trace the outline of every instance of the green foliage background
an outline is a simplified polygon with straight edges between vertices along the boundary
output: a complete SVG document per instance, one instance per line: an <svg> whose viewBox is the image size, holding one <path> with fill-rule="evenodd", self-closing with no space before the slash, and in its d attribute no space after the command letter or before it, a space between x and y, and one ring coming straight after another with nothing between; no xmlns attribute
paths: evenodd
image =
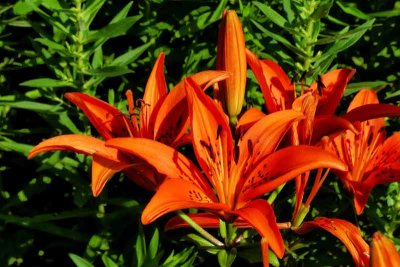
<svg viewBox="0 0 400 267"><path fill-rule="evenodd" d="M164 218L145 228L140 225L140 213L150 196L121 175L115 175L99 198L93 198L90 189L90 158L66 152L47 153L29 161L25 158L32 146L47 138L61 134L80 133L98 135L81 112L62 97L65 92L79 91L94 95L126 111L125 89L134 89L135 98L140 98L155 59L161 51L166 52L166 79L170 88L188 74L214 68L219 20L224 9L236 9L243 23L247 47L263 58L270 58L279 62L291 77L305 73L308 82L332 68L349 67L358 69L346 93L347 104L351 99L352 94L361 88L375 88L384 102L399 102L400 52L400 1L269 1L265 2L225 0L141 0L137 1L75 0L21 0L14 2L1 2L0 8L0 266L109 266L216 266L216 257L196 248L187 231L163 232ZM398 184L376 187L365 213L356 219L351 207L351 198L335 179L331 179L319 194L310 216L323 215L345 218L359 225L367 238L377 229L390 235L399 246L400 188ZM301 261L305 266L350 264L351 260L339 242L327 233L318 233L298 238L287 234L290 250L280 265L293 265ZM250 70L246 104L263 107L262 96ZM239 251L238 267L246 261L259 266L260 257L257 243ZM274 207L280 220L290 219L290 211L286 204L294 196L291 190L285 189L283 198ZM389 120L390 131L399 130L398 120Z"/></svg>

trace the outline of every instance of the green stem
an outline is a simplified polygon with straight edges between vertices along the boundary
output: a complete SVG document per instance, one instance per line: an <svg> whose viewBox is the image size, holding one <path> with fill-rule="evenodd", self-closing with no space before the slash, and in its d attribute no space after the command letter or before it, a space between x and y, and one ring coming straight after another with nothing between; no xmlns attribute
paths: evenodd
<svg viewBox="0 0 400 267"><path fill-rule="evenodd" d="M235 128L238 121L237 116L231 116L229 122L230 120L230 125L234 128Z"/></svg>
<svg viewBox="0 0 400 267"><path fill-rule="evenodd" d="M76 18L76 32L74 40L75 40L74 53L76 66L74 66L74 80L77 81L77 87L83 89L83 91L86 91L84 77L83 73L85 69L84 46L83 44L84 40L84 32L86 29L85 21L83 16L84 16L82 8L82 0L75 0Z"/></svg>
<svg viewBox="0 0 400 267"><path fill-rule="evenodd" d="M268 200L267 200L269 204L272 204L275 200L284 187L285 185L286 184L281 184L283 185L280 185L277 189L272 192L268 198Z"/></svg>
<svg viewBox="0 0 400 267"><path fill-rule="evenodd" d="M177 215L183 220L187 223L195 230L206 239L216 246L220 247L224 247L224 244L208 232L195 222L186 214L182 211L176 211Z"/></svg>
<svg viewBox="0 0 400 267"><path fill-rule="evenodd" d="M309 206L305 206L302 204L300 208L299 212L293 222L292 227L292 228L296 229L297 228L301 225L309 211L310 207Z"/></svg>

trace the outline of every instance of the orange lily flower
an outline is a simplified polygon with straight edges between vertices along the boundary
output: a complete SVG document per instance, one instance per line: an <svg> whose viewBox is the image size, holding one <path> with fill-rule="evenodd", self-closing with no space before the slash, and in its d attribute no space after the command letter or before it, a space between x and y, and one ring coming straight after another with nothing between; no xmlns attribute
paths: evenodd
<svg viewBox="0 0 400 267"><path fill-rule="evenodd" d="M294 86L285 72L278 64L271 60L260 60L250 51L246 49L246 59L260 85L264 98L266 107L269 113L275 112L281 110L291 109L295 102L296 98L312 93L317 100L314 108L309 111L309 119L312 120L310 125L313 126L310 130L312 135L314 130L318 131L317 137L320 137L326 133L329 133L338 128L349 128L355 130L349 122L333 115L343 95L345 89L348 82L355 73L355 69L339 69L331 71L321 76L318 81L313 82L307 89L302 90L301 95L297 96ZM311 141L311 136L307 138L305 145Z"/></svg>
<svg viewBox="0 0 400 267"><path fill-rule="evenodd" d="M307 118L294 124L290 136L292 145L305 144L317 144L324 135L337 135L345 130L350 135L356 135L358 131L354 126L353 123L386 116L400 116L400 108L391 105L375 103L364 103L356 106L350 111L342 117L335 116L334 113L342 97L347 84L350 79L354 74L356 70L348 69L339 69L331 71L321 76L318 81L314 82L306 89L302 91L303 95L296 97L295 89L287 75L278 64L270 60L259 60L251 51L246 51L247 60L255 75L259 83L264 96L267 110L271 113L279 110L283 110L292 108L303 112ZM296 199L294 219L300 210L305 188L307 184L309 173L306 173L296 179ZM320 169L310 194L305 204L305 208L307 208L316 194L328 174L329 170L324 173ZM238 125L244 125L247 127L263 116L248 116L244 114L243 118L247 118L243 124L240 120Z"/></svg>
<svg viewBox="0 0 400 267"><path fill-rule="evenodd" d="M393 242L387 237L379 232L373 234L371 245L371 262L370 267L384 267L388 266L399 267L400 265L400 254L397 250Z"/></svg>
<svg viewBox="0 0 400 267"><path fill-rule="evenodd" d="M312 221L307 222L303 223L301 227L295 230L297 233L302 234L306 233L318 227L323 229L329 232L341 240L348 250L351 255L356 266L360 267L365 266L369 266L369 262L370 254L368 245L361 236L360 230L355 226L349 222L341 219L333 218L318 217Z"/></svg>
<svg viewBox="0 0 400 267"><path fill-rule="evenodd" d="M281 67L276 63L270 60L259 60L251 51L247 50L246 53L247 61L259 83L264 97L267 110L271 113L282 110L292 109L303 112L306 118L293 124L290 134L290 145L309 145L319 140L321 135L330 134L336 130L341 128L355 130L352 124L346 120L333 115L337 107L349 80L354 74L356 70L348 69L342 69L334 70L323 75L305 90L302 87L301 95L297 96L295 88L289 78ZM300 223L297 219L302 203L306 186L307 185L310 173L306 172L296 178L296 198L293 216L295 224ZM324 173L319 170L310 194L304 206L307 209L327 176L329 170ZM247 127L259 119L260 115L249 115L245 113L238 124L240 128L243 126Z"/></svg>
<svg viewBox="0 0 400 267"><path fill-rule="evenodd" d="M225 10L220 27L218 39L217 56L217 69L227 71L231 76L220 82L217 94L229 116L236 119L236 116L240 114L243 104L246 85L247 71L246 65L245 44L244 34L238 17L235 11L229 10Z"/></svg>
<svg viewBox="0 0 400 267"><path fill-rule="evenodd" d="M81 109L101 136L106 140L117 137L140 137L152 139L177 147L190 141L187 131L189 123L187 105L183 83L179 83L169 94L165 81L164 72L164 54L161 53L154 66L145 89L144 97L138 101L140 105L139 116L137 121L132 91L128 90L127 94L129 110L129 119L119 110L105 102L94 97L81 93L68 93L64 96ZM92 171L92 191L94 196L98 196L112 175L122 170L135 182L140 186L150 191L155 191L164 178L157 174L155 170L139 159L135 159L112 148L104 146L104 141L89 136L77 135L61 135L44 141L30 151L28 158L32 158L40 153L55 150L68 150L88 155L93 156ZM198 83L205 88L227 77L226 73L219 71L204 71L191 76Z"/></svg>
<svg viewBox="0 0 400 267"><path fill-rule="evenodd" d="M266 116L249 129L235 144L225 115L216 103L201 90L198 85L189 78L185 82L191 124L194 152L202 171L193 163L175 149L155 141L141 138L118 138L107 141L106 146L118 149L143 159L167 177L144 210L142 216L142 224L149 224L164 214L181 209L196 208L205 210L228 222L233 222L239 218L245 221L259 232L262 238L262 243L264 262L267 263L269 245L279 258L283 256L284 250L283 241L276 223L273 210L266 200L257 198L270 191L301 173L316 168L325 167L345 170L343 163L332 155L317 148L305 146L290 147L274 152L280 141L293 122L303 118L303 113L291 110L279 112Z"/></svg>
<svg viewBox="0 0 400 267"><path fill-rule="evenodd" d="M360 133L356 134L350 131L346 131L341 135L336 137L329 142L329 149L337 154L348 166L348 172L338 174L344 183L347 189L354 194L354 203L357 214L361 214L365 206L371 191L376 184L381 184L396 181L400 181L400 163L398 160L400 156L400 133L397 133L385 140L386 135L383 118L366 120L358 124ZM379 106L379 101L375 92L368 90L361 90L355 97L348 108L348 112L344 117L349 117L352 121L356 117L360 117L372 107ZM391 115L400 115L398 107L386 105L386 109L391 109ZM378 113L385 112L381 108Z"/></svg>

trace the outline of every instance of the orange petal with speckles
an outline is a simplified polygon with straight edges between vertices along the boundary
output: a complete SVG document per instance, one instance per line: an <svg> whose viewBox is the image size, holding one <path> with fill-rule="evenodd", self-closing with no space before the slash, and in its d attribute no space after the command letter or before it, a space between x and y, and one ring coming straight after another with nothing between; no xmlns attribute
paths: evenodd
<svg viewBox="0 0 400 267"><path fill-rule="evenodd" d="M203 190L192 183L181 179L166 179L161 185L143 211L141 219L143 224L148 224L152 222L163 215L173 211L191 208L197 208L209 211L213 211L217 213L222 211L227 210L227 206L218 202L213 194L206 194Z"/></svg>
<svg viewBox="0 0 400 267"><path fill-rule="evenodd" d="M189 124L187 102L185 98L186 96L184 85L184 81L182 81L177 85L175 86L167 96L161 105L155 118L154 131L154 138L156 140L169 145L173 147L177 147L185 143L185 135L188 129ZM200 86L203 90L221 80L226 79L229 75L223 71L203 71L190 76L191 79Z"/></svg>
<svg viewBox="0 0 400 267"><path fill-rule="evenodd" d="M347 170L347 166L339 159L335 155L315 147L300 145L302 146L293 146L278 150L259 162L245 178L245 182L241 189L236 190L240 193L240 201L246 201L258 197L270 191L275 189L280 185L286 182L300 174L313 169L322 168L330 168L342 171Z"/></svg>
<svg viewBox="0 0 400 267"><path fill-rule="evenodd" d="M197 160L217 192L224 189L219 188L218 181L223 181L228 179L229 165L233 155L233 142L230 129L225 116L222 111L218 108L213 100L203 92L200 87L188 77L185 84L189 109L189 116L191 121L192 139L193 145Z"/></svg>
<svg viewBox="0 0 400 267"><path fill-rule="evenodd" d="M107 103L101 100L83 93L76 92L72 93L66 93L64 98L66 98L80 108L85 114L101 136L106 140L115 137L125 137L129 136L129 132L133 132L134 131L133 127L130 122L119 110Z"/></svg>

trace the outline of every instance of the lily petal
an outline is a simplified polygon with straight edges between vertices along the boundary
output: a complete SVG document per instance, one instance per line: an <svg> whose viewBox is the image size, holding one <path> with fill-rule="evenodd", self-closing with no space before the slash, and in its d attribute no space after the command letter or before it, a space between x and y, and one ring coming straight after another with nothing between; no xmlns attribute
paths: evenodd
<svg viewBox="0 0 400 267"><path fill-rule="evenodd" d="M274 62L270 60L259 60L251 51L247 49L246 52L246 59L260 85L265 101L266 107L269 113L275 112L280 110L284 110L290 108L290 104L294 99L294 89L291 83L289 78L279 65Z"/></svg>
<svg viewBox="0 0 400 267"><path fill-rule="evenodd" d="M220 226L220 217L212 213L209 213L203 212L201 213L191 213L187 214L191 219L199 225L204 228L219 228ZM185 227L190 227L190 225L177 216L176 216L172 218L166 223L166 224L164 229L167 231ZM246 221L241 218L237 218L233 223L234 226L238 228L252 228L252 225L251 225Z"/></svg>
<svg viewBox="0 0 400 267"><path fill-rule="evenodd" d="M107 182L113 174L122 170L132 165L132 162L128 161L118 150L105 146L105 142L90 136L76 135L62 135L48 139L35 146L30 152L28 156L29 159L42 152L57 150L67 150L93 156L92 169L92 191L94 196L98 196L101 192Z"/></svg>
<svg viewBox="0 0 400 267"><path fill-rule="evenodd" d="M194 83L190 78L186 78L185 86L187 95L193 140L193 146L198 162L213 185L220 197L224 195L224 190L220 184L228 179L229 171L228 167L233 155L233 142L230 129L224 114L216 105L211 98L206 95L197 84Z"/></svg>
<svg viewBox="0 0 400 267"><path fill-rule="evenodd" d="M73 93L66 93L64 98L66 98L80 108L85 114L101 136L106 140L115 137L124 137L129 136L129 132L133 132L134 130L130 122L119 110L105 102L101 100L83 93L75 92Z"/></svg>
<svg viewBox="0 0 400 267"><path fill-rule="evenodd" d="M358 121L362 122L368 120L384 117L396 117L400 116L400 107L395 106L390 104L368 104L355 108L348 112L342 117L352 122Z"/></svg>
<svg viewBox="0 0 400 267"><path fill-rule="evenodd" d="M154 136L155 140L171 145L173 147L177 147L182 144L182 140L187 132L189 124L188 113L185 89L184 88L184 81L182 81L171 90L161 105L159 110L157 111L157 115L155 119L154 130ZM225 79L229 76L227 72L221 71L204 71L195 74L189 77L204 90L211 85Z"/></svg>
<svg viewBox="0 0 400 267"><path fill-rule="evenodd" d="M245 43L244 35L240 21L235 11L226 10L221 21L218 39L217 56L217 69L228 71L231 75L227 79L220 82L219 84L221 101L224 105L226 110L230 117L234 117L240 114L243 104L246 85L247 73L246 66Z"/></svg>
<svg viewBox="0 0 400 267"><path fill-rule="evenodd" d="M322 95L318 107L317 111L317 115L332 115L336 110L343 95L345 89L349 81L355 73L355 69L336 69L325 74L320 77L320 81L326 87L322 89ZM314 91L318 89L318 83L314 82L309 88L308 90Z"/></svg>
<svg viewBox="0 0 400 267"><path fill-rule="evenodd" d="M252 126L258 121L267 115L258 109L254 107L245 112L240 118L236 126L236 130L238 131L240 136L241 136Z"/></svg>
<svg viewBox="0 0 400 267"><path fill-rule="evenodd" d="M128 167L133 164L122 161L112 161L108 159L102 157L94 153L92 163L92 194L96 197L101 193L105 185L112 176L116 173Z"/></svg>
<svg viewBox="0 0 400 267"><path fill-rule="evenodd" d="M261 236L261 237L265 239L279 258L282 258L284 254L284 243L276 222L276 218L273 210L269 203L265 200L259 199L250 202L245 206L233 212L245 220L254 227Z"/></svg>
<svg viewBox="0 0 400 267"><path fill-rule="evenodd" d="M227 206L218 202L213 194L210 195L205 193L202 189L198 187L194 184L185 180L171 178L173 179L166 179L160 186L152 198L143 211L141 219L143 224L148 224L165 214L173 211L190 208L197 208L209 211L215 211L216 213L227 210Z"/></svg>
<svg viewBox="0 0 400 267"><path fill-rule="evenodd" d="M120 155L118 155L118 150L105 146L105 142L99 139L90 136L80 135L70 134L72 135L63 135L50 138L40 143L31 149L28 155L28 159L30 159L41 153L49 151L62 150L74 151L75 152L87 155L93 155L96 153L100 155L105 158L112 160L123 157Z"/></svg>
<svg viewBox="0 0 400 267"><path fill-rule="evenodd" d="M366 242L362 239L360 231L356 226L347 221L335 218L319 217L312 221L303 223L301 227L296 230L297 233L302 234L306 233L318 227L323 229L329 232L341 240L346 247L353 258L355 264L360 267L369 265L369 247Z"/></svg>
<svg viewBox="0 0 400 267"><path fill-rule="evenodd" d="M385 140L383 144L378 150L375 154L366 170L367 177L366 182L371 179L375 179L379 183L384 183L396 181L400 181L400 164L399 160L400 156L400 132L398 132Z"/></svg>
<svg viewBox="0 0 400 267"><path fill-rule="evenodd" d="M350 176L344 176L345 182L351 189L353 191L354 197L355 208L358 215L362 213L365 206L368 200L369 195L375 185L393 182L400 181L400 162L398 162L400 155L400 132L385 140L384 144L379 148L375 155L368 164L364 173L363 172L362 180L358 181L353 181L354 177Z"/></svg>
<svg viewBox="0 0 400 267"><path fill-rule="evenodd" d="M371 247L371 262L370 266L375 267L400 266L400 254L397 250L393 242L387 237L379 232L375 232L372 238Z"/></svg>
<svg viewBox="0 0 400 267"><path fill-rule="evenodd" d="M317 95L311 93L307 93L295 99L292 105L293 110L301 112L305 115L305 119L294 123L293 130L297 132L292 138L297 139L291 144L295 145L302 144L306 145L310 144L311 139L313 131L313 124L318 103L318 99Z"/></svg>
<svg viewBox="0 0 400 267"><path fill-rule="evenodd" d="M354 126L349 120L333 115L323 115L315 117L313 128L313 132L312 136L311 143L314 144L320 141L323 136L331 135L333 137L339 134L345 130L349 130L355 134L358 134L358 130Z"/></svg>
<svg viewBox="0 0 400 267"><path fill-rule="evenodd" d="M207 181L203 177L196 165L189 160L183 155L173 148L153 140L142 138L115 138L106 142L106 146L118 149L128 154L131 154L142 159L155 168L158 172L167 176L167 177L187 180L200 188L208 194L212 194L212 191Z"/></svg>
<svg viewBox="0 0 400 267"><path fill-rule="evenodd" d="M367 204L370 193L375 185L376 185L375 180L374 183L369 183L354 181L348 179L348 180L345 181L346 186L351 188L350 189L354 195L354 207L357 215L363 214L362 213L366 204Z"/></svg>
<svg viewBox="0 0 400 267"><path fill-rule="evenodd" d="M285 110L283 111L275 112L265 116L252 126L245 134L239 144L239 152L238 163L242 165L237 171L241 173L241 176L236 176L236 179L242 179L242 176L246 176L248 171L251 171L256 164L262 159L273 152L277 147L287 131L291 128L292 123L304 117L303 113L292 110ZM237 184L240 182L235 180L231 184ZM239 185L236 190L240 190L241 185Z"/></svg>
<svg viewBox="0 0 400 267"><path fill-rule="evenodd" d="M162 52L157 59L156 63L154 65L145 88L140 114L140 122L141 126L142 136L147 136L151 135L154 128L154 123L158 109L159 109L163 99L167 96L168 90L165 79L164 72L164 60L165 56Z"/></svg>
<svg viewBox="0 0 400 267"><path fill-rule="evenodd" d="M258 165L253 167L252 171L247 176L241 191L240 200L245 202L262 195L278 187L278 186L303 173L310 170L320 168L330 168L342 171L347 170L347 166L339 159L334 155L321 149L314 147L299 145L301 146L292 146L277 151L260 161Z"/></svg>

